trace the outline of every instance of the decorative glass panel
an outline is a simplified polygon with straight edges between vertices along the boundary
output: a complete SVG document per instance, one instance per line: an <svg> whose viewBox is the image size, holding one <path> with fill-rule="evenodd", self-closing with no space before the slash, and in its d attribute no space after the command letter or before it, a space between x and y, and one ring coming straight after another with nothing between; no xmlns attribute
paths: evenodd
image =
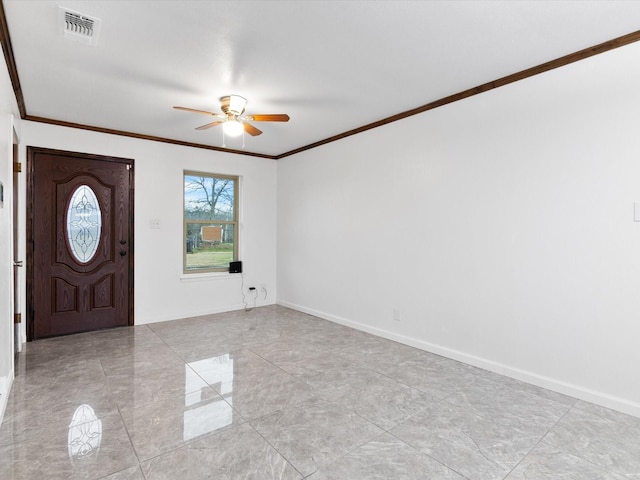
<svg viewBox="0 0 640 480"><path fill-rule="evenodd" d="M80 185L73 193L69 205L66 218L67 233L71 251L74 257L81 263L86 263L90 261L96 253L99 243L101 231L101 213L98 201L95 192L87 185Z"/></svg>

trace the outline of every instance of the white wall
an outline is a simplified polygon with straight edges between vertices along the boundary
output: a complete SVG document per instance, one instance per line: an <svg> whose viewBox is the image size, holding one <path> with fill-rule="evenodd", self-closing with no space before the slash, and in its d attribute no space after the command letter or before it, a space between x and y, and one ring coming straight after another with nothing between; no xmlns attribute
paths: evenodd
<svg viewBox="0 0 640 480"><path fill-rule="evenodd" d="M640 44L635 44L554 71L278 161L278 302L301 310L640 416L640 292L640 223L634 223L634 201L640 201ZM399 322L393 320L394 308L402 314Z"/></svg>
<svg viewBox="0 0 640 480"><path fill-rule="evenodd" d="M135 324L141 324L244 308L240 275L221 274L182 278L183 206L183 170L192 170L241 176L241 199L240 258L243 262L245 286L266 284L268 294L266 300L261 294L256 305L275 303L275 203L276 165L274 161L79 130L25 121L23 125L21 144L26 145L122 157L135 159L135 285L134 308ZM160 219L161 229L150 229L150 219ZM253 295L245 299L253 306Z"/></svg>

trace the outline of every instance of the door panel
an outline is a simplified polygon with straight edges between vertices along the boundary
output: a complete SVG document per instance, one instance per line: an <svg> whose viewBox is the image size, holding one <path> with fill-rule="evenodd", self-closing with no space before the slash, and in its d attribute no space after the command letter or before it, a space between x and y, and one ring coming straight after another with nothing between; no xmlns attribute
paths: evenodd
<svg viewBox="0 0 640 480"><path fill-rule="evenodd" d="M31 235L33 242L32 261L28 262L32 275L30 294L32 309L30 317L30 339L75 333L131 324L132 234L132 160L29 148L31 180Z"/></svg>

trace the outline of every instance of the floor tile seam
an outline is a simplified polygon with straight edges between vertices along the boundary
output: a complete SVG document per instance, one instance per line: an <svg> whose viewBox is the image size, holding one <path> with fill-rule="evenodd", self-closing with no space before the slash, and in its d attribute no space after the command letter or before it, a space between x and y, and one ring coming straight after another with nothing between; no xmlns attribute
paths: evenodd
<svg viewBox="0 0 640 480"><path fill-rule="evenodd" d="M226 399L223 394L216 389L215 386L210 383L197 371L187 362L184 362L184 365L188 368L200 379L210 388L232 408L235 413L239 413ZM193 393L198 390L194 390L194 392L186 392L186 390L184 395L190 394L188 393ZM216 384L220 383L223 384L227 382L216 382Z"/></svg>
<svg viewBox="0 0 640 480"><path fill-rule="evenodd" d="M588 463L603 471L615 474L624 477L628 476L628 472L619 471L613 468L595 462L586 457L579 451L565 448L565 446L559 447L551 443L547 438L552 431L575 407L572 407L555 423L543 437L540 442L550 447L558 449L565 453ZM615 420L610 420L616 423L621 424L629 428L635 428L620 422L616 422ZM595 416L601 419L605 418L604 417L586 412L589 415Z"/></svg>
<svg viewBox="0 0 640 480"><path fill-rule="evenodd" d="M441 400L442 402L446 402L451 405L468 413L491 423L511 428L517 432L523 434L527 433L520 428L500 422L490 416L476 410L472 411L468 409L451 402L450 399L457 394L465 391L462 389L458 389L453 393L448 395ZM565 405L564 406L568 408L553 423L541 437L544 437L569 411L572 408ZM521 418L521 415L513 415L519 418Z"/></svg>
<svg viewBox="0 0 640 480"><path fill-rule="evenodd" d="M507 467L489 458L484 454L483 449L472 436L462 429L454 425L455 430L470 440L475 445L477 452L491 464L507 471L508 467ZM473 412L464 412L477 418L485 420L492 424L497 424L494 420L484 417ZM438 461L457 473L463 475L451 466L447 465L443 462L432 456L423 452L420 452ZM396 435L393 432L389 431L390 434L419 451L421 451ZM404 423L413 417L420 414L422 412L417 412L417 413L406 419L398 425L398 426ZM542 439L543 435L541 435L536 444L537 445ZM513 469L511 469L503 478L504 480ZM524 433L519 430L514 428L517 433ZM521 460L517 463L519 463L526 457L526 453ZM528 454L532 450L529 450Z"/></svg>
<svg viewBox="0 0 640 480"><path fill-rule="evenodd" d="M136 466L140 469L140 461L128 431L125 423L121 416L120 416L123 426L131 444L131 448L136 458L136 464L127 466L118 470L111 472L91 480L99 480L108 477L113 474L130 468ZM0 448L15 446L19 446L21 444L25 444L32 441L26 438L20 441L0 445ZM82 424L74 425L74 427L86 424L92 422L83 422Z"/></svg>
<svg viewBox="0 0 640 480"><path fill-rule="evenodd" d="M463 478L469 480L474 480L465 475L454 468L448 465L441 460L434 456L421 450L410 443L399 437L392 431L386 432L405 445L406 445L418 454L428 458L437 463L459 475Z"/></svg>
<svg viewBox="0 0 640 480"><path fill-rule="evenodd" d="M9 447L13 447L22 443L24 443L24 441L18 441L20 442L13 441L11 441L7 443L0 443L0 449L6 448Z"/></svg>
<svg viewBox="0 0 640 480"><path fill-rule="evenodd" d="M138 468L140 468L141 460L134 443L130 432L121 410L120 405L113 399L114 402L124 429L126 433L130 443L132 451L136 458Z"/></svg>
<svg viewBox="0 0 640 480"><path fill-rule="evenodd" d="M311 388L314 388L310 385L305 381L299 378L294 374L290 372L269 360L258 353L254 351L250 348L248 347L244 347L252 353L268 363L272 366L277 368L295 380L303 383Z"/></svg>
<svg viewBox="0 0 640 480"><path fill-rule="evenodd" d="M125 356L122 354L128 354L147 351L151 351L159 347L163 347L166 345L162 340L158 339L157 341L141 344L132 345L126 344L112 344L108 346L104 346L99 349L96 354L100 359L107 358L112 358L115 356Z"/></svg>
<svg viewBox="0 0 640 480"><path fill-rule="evenodd" d="M103 375L106 379L107 375L106 370L105 371L105 366L102 359L99 360Z"/></svg>
<svg viewBox="0 0 640 480"><path fill-rule="evenodd" d="M400 424L397 421L391 428L386 428L380 425L374 421L367 418L356 410L345 403L341 402L340 401L339 405L348 410L362 419L367 422L373 425L382 431L381 435L388 432ZM401 421L409 420L406 418Z"/></svg>
<svg viewBox="0 0 640 480"><path fill-rule="evenodd" d="M240 415L240 412L234 408L234 406L228 402L226 396L218 392L215 388L209 385L216 393L222 397L222 398L233 410L235 412L243 418L251 422L257 419L272 415L285 409L277 408L268 412L266 412L256 417L250 418ZM292 408L298 406L303 403L308 402L310 398L320 398L316 392L314 388L310 387L304 382L294 377L295 380L302 383L309 388L310 391L313 395L309 398L308 396L307 398L303 397L297 401L287 405L287 408ZM231 394L229 398L233 399L233 394Z"/></svg>
<svg viewBox="0 0 640 480"><path fill-rule="evenodd" d="M576 412L580 412L581 414L600 419L605 421L614 423L637 432L640 436L640 417L629 416L633 418L638 418L637 424L632 425L624 421L604 416L597 413L588 411L580 407L576 401L571 407L570 411L576 410ZM618 412L622 415L628 415L621 412Z"/></svg>
<svg viewBox="0 0 640 480"><path fill-rule="evenodd" d="M357 416L367 423L377 428L380 432L374 437L361 443L341 454L338 458L334 459L335 461L345 456L378 437L387 433L386 430L375 424L341 402L335 401L328 401L320 397L316 397L325 403L335 405L344 410ZM250 426L255 430L271 445L265 436L260 433L254 425L258 421L263 418L277 414L279 412L284 412L286 409L280 409L264 415L249 421ZM290 463L288 459L273 445L271 446ZM289 407L300 406L305 400L302 401ZM296 469L304 477L305 474ZM313 475L316 471L315 471L307 475ZM275 425L277 426L279 422Z"/></svg>
<svg viewBox="0 0 640 480"><path fill-rule="evenodd" d="M196 443L207 439L207 438L216 436L232 430L249 423L247 420L245 422L225 428L203 434L166 449L160 452L158 452L148 457L140 458L134 445L134 451L138 460L138 467L144 472L142 465L169 454Z"/></svg>
<svg viewBox="0 0 640 480"><path fill-rule="evenodd" d="M204 335L197 333L185 333L184 338L180 337L177 338L173 336L159 337L165 345L173 350L179 348L185 348L193 344L196 339L199 342L206 341L210 341L214 339L219 339L224 336L226 341L231 338L228 333L213 334L215 332L208 332L208 334Z"/></svg>
<svg viewBox="0 0 640 480"><path fill-rule="evenodd" d="M117 377L130 377L136 373L143 373L161 377L166 373L167 368L180 368L186 364L182 359L178 358L173 365L167 365L167 363L149 362L146 361L137 363L152 363L149 365L138 365L137 367L129 365L125 366L117 366L112 368L115 372L106 373L105 378L107 379ZM122 372L118 370L128 369L130 368L137 371L137 372L128 371Z"/></svg>
<svg viewBox="0 0 640 480"><path fill-rule="evenodd" d="M154 334L159 338L166 347L170 350L181 360L186 364L187 363L184 358L181 357L166 341L162 336L153 330L151 326L149 326L149 327Z"/></svg>
<svg viewBox="0 0 640 480"><path fill-rule="evenodd" d="M411 389L426 395L438 402L440 402L452 395L453 393L445 395L444 397L440 398L432 392L426 391L397 379L390 375L386 373L375 370L374 371L378 374L383 376L389 379L399 385L404 386Z"/></svg>
<svg viewBox="0 0 640 480"><path fill-rule="evenodd" d="M386 432L391 434L391 430L392 430L409 421L415 417L423 413L428 407L425 406L420 408L414 412L405 417L400 420L395 422L394 425L387 429L385 429ZM440 401L436 402L440 404Z"/></svg>
<svg viewBox="0 0 640 480"><path fill-rule="evenodd" d="M504 383L497 379L492 378L493 376L497 376L503 379L511 380L524 383L526 385L530 385L552 393L557 393L551 390L501 374L457 360L444 356L435 354L438 358L434 359L438 365L445 365L450 362L462 365L465 367L469 367L468 373L480 379L489 381L498 386L516 390L521 393L539 398L558 404L563 405L562 403L547 397L517 386ZM568 397L573 399L571 406L579 399L566 395ZM487 376L486 373L492 374ZM426 351L424 352L431 353Z"/></svg>
<svg viewBox="0 0 640 480"><path fill-rule="evenodd" d="M274 410L259 415L255 417L250 418L246 418L246 423L251 424L252 428L255 428L253 424L259 422L264 419L282 412L283 414L286 409L282 408ZM305 401L303 399L302 401L296 404L290 405L289 404L288 409L298 407Z"/></svg>
<svg viewBox="0 0 640 480"><path fill-rule="evenodd" d="M504 479L509 474L511 470L507 466L500 463L490 458L485 454L484 450L472 436L462 429L457 429L464 437L468 438L475 447L477 452L488 462L492 465L499 468L503 470L508 470L507 474L502 478ZM520 463L521 459L516 463ZM525 454L522 458L524 458Z"/></svg>
<svg viewBox="0 0 640 480"><path fill-rule="evenodd" d="M136 465L138 466L135 466L137 470L140 474L141 475L143 480L146 480L147 478L140 464ZM119 473L134 467L129 467L113 473ZM105 480L110 476L108 475L99 479L97 480ZM109 475L114 475L112 474L111 474Z"/></svg>
<svg viewBox="0 0 640 480"><path fill-rule="evenodd" d="M434 392L424 388L420 386L412 385L408 383L401 382L398 380L393 379L393 377L388 377L400 384L406 386L424 394L435 400L437 402L441 402L450 397L460 390L455 390L450 393L441 394L437 394Z"/></svg>
<svg viewBox="0 0 640 480"><path fill-rule="evenodd" d="M592 466L605 473L609 473L613 474L622 478L628 478L628 473L616 470L607 466L597 463L579 454L578 452L571 449L568 449L563 446L560 447L552 444L543 438L539 443L551 448L557 449L564 454L575 458L587 463Z"/></svg>
<svg viewBox="0 0 640 480"><path fill-rule="evenodd" d="M139 463L136 465L131 465L127 467L119 469L120 470L113 471L105 475L91 479L92 480L105 480L109 478L111 476L125 471L134 467L141 471L140 465ZM143 477L144 479L144 475L143 473Z"/></svg>
<svg viewBox="0 0 640 480"><path fill-rule="evenodd" d="M350 449L343 455L340 458L349 454L361 447L371 442L387 433L390 433L390 430L398 426L398 423L388 429L383 427L379 425L373 421L367 418L354 409L342 402L333 402L346 410L351 413L359 417L364 421L381 431L370 439L365 441ZM405 421L409 418L402 420Z"/></svg>
<svg viewBox="0 0 640 480"><path fill-rule="evenodd" d="M99 353L94 349L90 352L83 352L79 351L65 352L62 348L58 351L44 352L20 352L19 355L23 355L29 358L30 365L35 365L47 363L51 363L54 361L62 362L66 360L72 359L76 357L95 356Z"/></svg>
<svg viewBox="0 0 640 480"><path fill-rule="evenodd" d="M184 393L176 393L172 395L160 398L156 400L137 405L132 407L126 406L121 406L117 399L117 396L111 392L112 399L118 407L118 409L121 413L123 409L125 414L128 414L135 410L143 408L149 408L159 403L172 400L181 397L187 396L191 394L195 393L202 389L202 387L200 388L194 387L194 390L185 391ZM223 396L218 392L212 386L205 382L206 384L206 388L209 388L217 395L221 397Z"/></svg>
<svg viewBox="0 0 640 480"><path fill-rule="evenodd" d="M335 458L329 463L326 464L327 467L332 464L336 463L357 450L374 441L389 432L383 430L383 431L378 434L374 437L359 444L352 448L347 450L348 451L343 451ZM321 470L316 468L317 470L308 475L311 476ZM303 478L308 478L307 476Z"/></svg>
<svg viewBox="0 0 640 480"><path fill-rule="evenodd" d="M234 415L236 415L242 419L242 422L229 428L233 428L236 426L242 425L246 423L250 423L252 420L240 414L240 413L233 405L233 404L228 401L225 395L215 390L215 388L208 384L207 384L218 397L228 405L231 409ZM231 401L233 398L233 394L230 395ZM222 429L223 432L228 429ZM216 432L209 432L212 433L218 433Z"/></svg>
<svg viewBox="0 0 640 480"><path fill-rule="evenodd" d="M94 345L96 340L115 340L135 338L130 335L127 335L125 331L120 334L120 330L117 328L115 329L109 329L100 331L92 332L93 334L91 340ZM123 327L124 329L133 328L143 328L147 330L152 334L158 336L153 330L149 328L148 324L144 324L142 325L134 325ZM107 337L109 332L119 333L119 335L113 335L113 338L99 338L103 336Z"/></svg>
<svg viewBox="0 0 640 480"><path fill-rule="evenodd" d="M464 413L486 421L492 424L496 424L500 426L507 427L512 431L519 434L526 435L521 429L497 422L493 419L477 413L461 409ZM509 472L504 478L506 478L527 455L540 443L547 434L560 420L559 418L545 433L540 435L540 437L536 443ZM482 453L482 449L473 438L464 431L456 427L458 431L471 440L474 445L476 445L478 452L491 463L500 467L502 467L502 465L488 458ZM397 426L401 425L416 416L421 414L426 409L422 409L400 422ZM453 396L455 394L451 394L437 403L445 403L449 397ZM390 430L390 434L407 444ZM458 405L451 404L455 407ZM448 466L446 466L449 468L454 469Z"/></svg>
<svg viewBox="0 0 640 480"><path fill-rule="evenodd" d="M543 444L551 446L545 439L549 434L568 414L572 407L570 407L552 424L548 429L532 447L527 452L513 467L507 474L503 479L503 480L507 479L516 468L525 461L525 460L539 445Z"/></svg>
<svg viewBox="0 0 640 480"><path fill-rule="evenodd" d="M213 436L224 433L235 428L248 423L248 421L244 421L244 422L210 432L204 433L196 437L186 440L181 441L178 445L175 445L153 454L148 457L144 457L135 450L135 444L134 449L139 460L139 466L145 463L157 458L193 444Z"/></svg>
<svg viewBox="0 0 640 480"><path fill-rule="evenodd" d="M64 372L57 374L56 373L62 367L69 367L69 362L60 361L60 364L55 364L51 362L46 362L46 368L40 368L41 366L36 367L32 364L29 369L29 371L21 372L19 376L27 376L31 377L35 376L48 377L53 379L65 374L75 374L78 370L82 370L88 361L84 358L81 364L79 364L77 369L74 367L70 368L71 372ZM97 357L90 359L96 362L101 362L100 358Z"/></svg>
<svg viewBox="0 0 640 480"><path fill-rule="evenodd" d="M28 415L28 420L37 419L41 417L51 418L51 412L41 412L43 413L31 414ZM108 415L114 415L118 414L122 418L118 405L114 402L115 411L105 414ZM97 420L87 420L80 423L74 424L73 427L79 427L91 423L93 423ZM16 419L14 414L14 418L12 418L7 421L3 421L2 425L7 425L15 421L22 424L22 421ZM21 429L21 433L24 433L29 427L25 427ZM101 416L96 419L102 421ZM72 428L70 424L68 428ZM89 405L92 409L94 408L90 405ZM71 416L71 420L74 418ZM16 443L21 443L19 442L13 442Z"/></svg>
<svg viewBox="0 0 640 480"><path fill-rule="evenodd" d="M257 420L253 420L246 422L256 434L260 436L267 445L271 448L289 465L300 475L302 479L306 478L316 473L317 470L315 470L309 474L306 475L297 468L284 454L263 435L252 423ZM267 417L265 415L259 418ZM272 413L267 415L272 415Z"/></svg>

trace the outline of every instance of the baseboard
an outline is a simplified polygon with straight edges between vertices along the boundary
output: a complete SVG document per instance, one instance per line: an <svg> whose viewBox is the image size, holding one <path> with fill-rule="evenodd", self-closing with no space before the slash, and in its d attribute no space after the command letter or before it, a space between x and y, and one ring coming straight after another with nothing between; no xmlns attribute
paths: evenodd
<svg viewBox="0 0 640 480"><path fill-rule="evenodd" d="M0 426L3 420L6 409L8 404L8 400L11 388L13 382L14 374L12 369L7 376L0 377Z"/></svg>
<svg viewBox="0 0 640 480"><path fill-rule="evenodd" d="M256 301L255 307L252 298L251 301L247 301L247 303L242 303L207 309L193 310L186 310L169 315L149 317L143 317L142 319L136 318L135 324L140 325L163 322L201 316L228 312L261 307L275 304L275 301Z"/></svg>
<svg viewBox="0 0 640 480"><path fill-rule="evenodd" d="M308 314L400 343L455 360L502 375L583 400L631 415L640 417L640 404L632 401L576 385L493 361L396 333L357 322L282 300L278 300L277 304Z"/></svg>

